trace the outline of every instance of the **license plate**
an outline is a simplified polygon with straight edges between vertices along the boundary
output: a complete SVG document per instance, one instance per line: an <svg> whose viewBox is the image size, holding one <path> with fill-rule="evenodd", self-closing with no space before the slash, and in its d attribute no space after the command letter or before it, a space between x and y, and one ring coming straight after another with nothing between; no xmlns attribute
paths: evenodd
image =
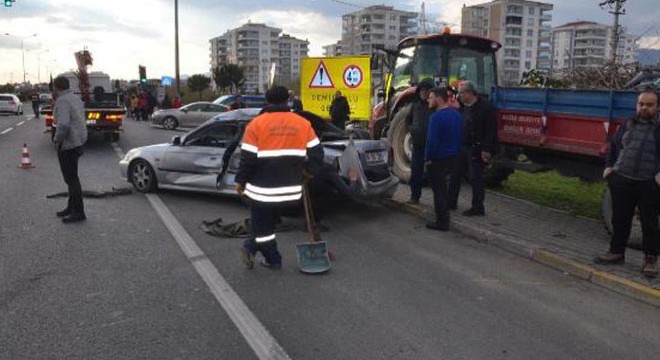
<svg viewBox="0 0 660 360"><path fill-rule="evenodd" d="M87 121L86 119L86 124L89 125L94 125L96 124L96 120L92 119L90 120L89 118Z"/></svg>
<svg viewBox="0 0 660 360"><path fill-rule="evenodd" d="M375 164L384 163L385 159L386 151L373 151L369 152L366 152L366 160L368 164Z"/></svg>

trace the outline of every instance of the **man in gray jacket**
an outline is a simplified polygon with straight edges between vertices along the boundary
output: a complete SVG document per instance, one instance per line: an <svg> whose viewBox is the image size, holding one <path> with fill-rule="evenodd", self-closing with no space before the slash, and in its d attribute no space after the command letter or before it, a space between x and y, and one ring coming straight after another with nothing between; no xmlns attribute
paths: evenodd
<svg viewBox="0 0 660 360"><path fill-rule="evenodd" d="M87 218L85 217L81 185L78 175L78 160L83 152L83 146L87 140L87 132L84 114L84 106L80 98L69 89L69 81L64 77L57 77L53 82L54 91L56 99L54 107L54 117L57 126L54 138L58 151L58 157L63 178L68 187L68 205L64 210L57 212L57 217L63 217L62 222L67 223L83 221Z"/></svg>

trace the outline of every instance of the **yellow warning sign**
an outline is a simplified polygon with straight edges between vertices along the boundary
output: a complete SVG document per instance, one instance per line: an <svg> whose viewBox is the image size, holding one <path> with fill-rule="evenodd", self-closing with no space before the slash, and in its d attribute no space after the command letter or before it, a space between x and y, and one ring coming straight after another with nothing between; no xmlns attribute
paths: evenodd
<svg viewBox="0 0 660 360"><path fill-rule="evenodd" d="M329 109L337 91L347 98L351 111L350 120L369 120L371 109L371 87L370 56L347 56L343 57L301 58L301 99L305 110L312 112L326 119L330 118Z"/></svg>

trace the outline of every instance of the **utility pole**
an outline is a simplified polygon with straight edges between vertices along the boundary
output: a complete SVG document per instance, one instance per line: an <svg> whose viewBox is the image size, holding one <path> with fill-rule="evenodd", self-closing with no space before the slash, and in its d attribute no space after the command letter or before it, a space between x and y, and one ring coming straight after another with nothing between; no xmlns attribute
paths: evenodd
<svg viewBox="0 0 660 360"><path fill-rule="evenodd" d="M180 94L180 81L179 58L179 47L178 24L178 0L174 0L175 8L175 70L176 88L177 94Z"/></svg>
<svg viewBox="0 0 660 360"><path fill-rule="evenodd" d="M605 10L606 6L609 10L608 12L614 15L614 22L613 29L614 33L612 39L611 45L612 49L612 54L611 63L616 66L617 60L617 52L621 34L619 17L622 15L625 15L625 10L623 7L626 1L627 0L606 0L598 5Z"/></svg>

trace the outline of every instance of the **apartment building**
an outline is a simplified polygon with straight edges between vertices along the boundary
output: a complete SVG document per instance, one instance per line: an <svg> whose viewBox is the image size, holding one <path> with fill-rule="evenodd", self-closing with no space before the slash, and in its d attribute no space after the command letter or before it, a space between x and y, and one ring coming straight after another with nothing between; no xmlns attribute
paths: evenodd
<svg viewBox="0 0 660 360"><path fill-rule="evenodd" d="M614 31L612 26L586 21L579 21L565 24L552 29L552 70L561 72L564 69L598 67L611 60ZM626 33L623 28L617 50L617 62L624 64L634 63L639 46L637 36Z"/></svg>
<svg viewBox="0 0 660 360"><path fill-rule="evenodd" d="M282 29L272 27L257 23L247 23L237 28L229 30L223 35L210 39L210 60L211 70L218 66L228 63L237 64L243 68L245 79L244 91L264 93L267 89L270 78L271 69L275 67L275 77L278 82L286 83L291 81L294 77L299 76L301 58L307 56L309 44L308 40L301 40L286 34L281 35Z"/></svg>
<svg viewBox="0 0 660 360"><path fill-rule="evenodd" d="M324 56L328 57L341 56L343 53L342 48L342 44L341 40L333 44L328 45L324 46L323 47Z"/></svg>
<svg viewBox="0 0 660 360"><path fill-rule="evenodd" d="M341 50L341 55L348 55L371 54L379 46L389 48L395 48L402 39L417 34L418 26L417 20L418 16L417 12L412 12L397 10L390 6L382 6L370 6L355 12L347 14L342 16L342 27Z"/></svg>
<svg viewBox="0 0 660 360"><path fill-rule="evenodd" d="M551 12L553 8L553 4L524 0L495 0L487 3L462 7L461 33L485 37L498 41L503 45L497 56L500 82L505 85L518 84L523 72L534 68L549 71L551 67L551 28L549 23L552 19Z"/></svg>

